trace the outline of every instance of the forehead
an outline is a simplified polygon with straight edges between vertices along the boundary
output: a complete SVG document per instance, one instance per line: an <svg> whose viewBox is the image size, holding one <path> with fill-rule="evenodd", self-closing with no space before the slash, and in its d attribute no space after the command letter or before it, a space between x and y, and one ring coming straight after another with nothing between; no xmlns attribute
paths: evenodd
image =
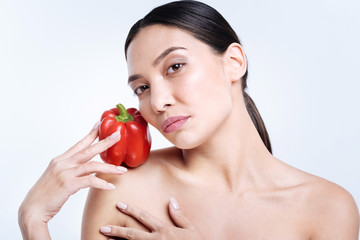
<svg viewBox="0 0 360 240"><path fill-rule="evenodd" d="M127 58L129 73L135 66L144 64L146 62L152 61L160 54L166 49L170 47L179 47L186 48L190 52L194 54L201 51L210 50L208 46L196 38L189 32L175 27L171 27L157 24L158 25L154 25L148 26L140 30L136 37L132 40L127 51Z"/></svg>

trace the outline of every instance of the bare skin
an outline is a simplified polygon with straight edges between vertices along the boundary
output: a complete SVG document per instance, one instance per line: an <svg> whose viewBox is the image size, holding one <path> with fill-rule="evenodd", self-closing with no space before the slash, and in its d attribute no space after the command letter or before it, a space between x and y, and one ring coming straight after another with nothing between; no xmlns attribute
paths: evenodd
<svg viewBox="0 0 360 240"><path fill-rule="evenodd" d="M18 212L18 220L23 239L30 240L46 240L51 239L50 233L48 227L48 223L60 210L70 196L76 193L80 189L89 187L98 188L105 190L111 190L115 188L114 185L96 177L92 174L99 173L124 174L128 169L121 167L117 167L113 165L99 162L89 161L96 155L102 152L110 147L120 140L120 132L116 132L107 138L94 144L93 143L98 136L98 127L100 123L98 121L88 135L60 156L54 158L36 183L28 193L21 205Z"/></svg>
<svg viewBox="0 0 360 240"><path fill-rule="evenodd" d="M282 162L269 153L259 136L247 112L241 92L240 80L246 69L246 57L240 44L232 44L223 55L216 54L206 45L184 31L159 25L143 28L130 45L128 52L128 70L132 80L129 85L139 96L139 106L143 117L177 147L153 151L145 164L128 172L125 176L98 175L116 186L116 190L108 192L91 188L84 213L82 235L82 239L106 239L111 236L135 239L184 239L191 239L183 236L193 230L193 239L357 239L359 228L359 213L353 198L348 192L337 185L294 168ZM168 134L160 125L167 118L176 115L189 116L189 120L180 128ZM172 210L168 206L170 197L175 197L180 205L180 213L185 215L181 218L190 222L192 227L179 227L176 223L180 218L174 217ZM129 212L116 210L115 204L120 201L128 204L130 210L135 210L139 213L133 217ZM153 223L175 226L168 231L150 231L148 226ZM139 229L152 234L126 236L129 228ZM110 224L113 232L101 234L99 228ZM170 48L176 48L161 59L156 58ZM168 238L173 231L180 231Z"/></svg>
<svg viewBox="0 0 360 240"><path fill-rule="evenodd" d="M84 217L83 239L108 239L99 233L100 226L116 225L141 229L148 231L146 227L133 218L126 215L116 210L116 203L121 201L145 210L163 221L171 223L167 207L171 195L177 199L187 219L198 227L205 239L357 239L358 219L356 206L351 196L341 187L322 179L300 171L282 163L275 159L267 159L269 167L272 173L281 177L274 178L268 182L261 178L257 179L252 188L234 191L222 188L221 184L216 182L197 178L188 173L183 166L177 164L181 161L181 151L175 148L153 151L149 160L139 168L129 171L126 176L104 175L102 177L117 186L116 190L108 192L91 189Z"/></svg>

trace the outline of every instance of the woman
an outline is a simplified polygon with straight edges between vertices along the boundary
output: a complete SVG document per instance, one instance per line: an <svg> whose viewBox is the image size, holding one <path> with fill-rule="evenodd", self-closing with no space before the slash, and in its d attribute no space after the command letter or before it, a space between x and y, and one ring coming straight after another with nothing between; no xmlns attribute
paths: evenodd
<svg viewBox="0 0 360 240"><path fill-rule="evenodd" d="M90 146L97 136L97 125L87 138L53 162L25 200L20 210L20 222L24 238L34 237L35 226L44 237L35 239L45 239L49 237L46 224L59 210L68 197L82 187L91 186L84 214L82 234L82 239L107 239L111 237L132 239L357 239L359 227L359 215L355 202L349 193L337 185L289 166L272 156L270 142L264 125L254 103L246 92L247 63L245 53L236 35L223 17L211 7L196 1L182 1L166 4L155 9L133 26L124 45L128 64L129 79L128 83L139 99L139 108L144 118L175 145L171 148L152 151L146 163L120 177L125 170L101 163L87 162L92 157L114 144L121 137L117 132L106 140ZM61 183L59 190L53 193L48 192L58 182L46 183L50 176L58 176ZM40 198L44 190L51 199L44 201ZM96 177L89 174L94 172L99 173Z"/></svg>

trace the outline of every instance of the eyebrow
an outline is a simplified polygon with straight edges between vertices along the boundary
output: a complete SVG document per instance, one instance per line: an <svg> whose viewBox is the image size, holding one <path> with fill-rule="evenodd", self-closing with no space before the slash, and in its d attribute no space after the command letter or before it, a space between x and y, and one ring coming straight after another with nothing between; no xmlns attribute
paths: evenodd
<svg viewBox="0 0 360 240"><path fill-rule="evenodd" d="M167 49L162 52L153 62L153 66L155 66L159 64L161 60L163 60L167 55L176 50L183 49L187 49L183 47L171 47Z"/></svg>
<svg viewBox="0 0 360 240"><path fill-rule="evenodd" d="M154 66L158 65L161 61L162 60L168 55L172 52L176 50L183 49L187 49L183 47L179 47L173 46L175 47L171 47L165 50L153 61L152 65ZM136 80L137 79L143 77L139 74L133 74L135 75L131 75L128 79L128 83L129 83Z"/></svg>
<svg viewBox="0 0 360 240"><path fill-rule="evenodd" d="M128 79L128 84L133 81L138 80L136 79L143 77L139 74L134 74L136 75L131 75Z"/></svg>

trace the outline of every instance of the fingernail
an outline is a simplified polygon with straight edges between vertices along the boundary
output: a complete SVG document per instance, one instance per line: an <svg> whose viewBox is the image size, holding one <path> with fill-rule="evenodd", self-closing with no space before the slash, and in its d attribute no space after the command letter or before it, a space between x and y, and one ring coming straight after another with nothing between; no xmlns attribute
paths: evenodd
<svg viewBox="0 0 360 240"><path fill-rule="evenodd" d="M107 183L108 187L110 190L114 190L116 188L115 185L114 185L111 183Z"/></svg>
<svg viewBox="0 0 360 240"><path fill-rule="evenodd" d="M100 125L101 121L97 121L99 122L96 122L93 128L93 130L98 129L99 125Z"/></svg>
<svg viewBox="0 0 360 240"><path fill-rule="evenodd" d="M120 166L119 166L116 168L120 171L118 172L125 173L129 170L127 168Z"/></svg>
<svg viewBox="0 0 360 240"><path fill-rule="evenodd" d="M111 227L107 226L103 226L100 228L100 232L105 233L111 233Z"/></svg>
<svg viewBox="0 0 360 240"><path fill-rule="evenodd" d="M124 210L128 207L127 206L126 204L122 202L118 202L117 205L117 206L120 210Z"/></svg>
<svg viewBox="0 0 360 240"><path fill-rule="evenodd" d="M175 198L171 197L170 200L170 205L174 210L178 210L179 209L179 205Z"/></svg>
<svg viewBox="0 0 360 240"><path fill-rule="evenodd" d="M119 137L120 135L120 131L117 131L115 132L111 135L109 137L110 139L114 139Z"/></svg>

